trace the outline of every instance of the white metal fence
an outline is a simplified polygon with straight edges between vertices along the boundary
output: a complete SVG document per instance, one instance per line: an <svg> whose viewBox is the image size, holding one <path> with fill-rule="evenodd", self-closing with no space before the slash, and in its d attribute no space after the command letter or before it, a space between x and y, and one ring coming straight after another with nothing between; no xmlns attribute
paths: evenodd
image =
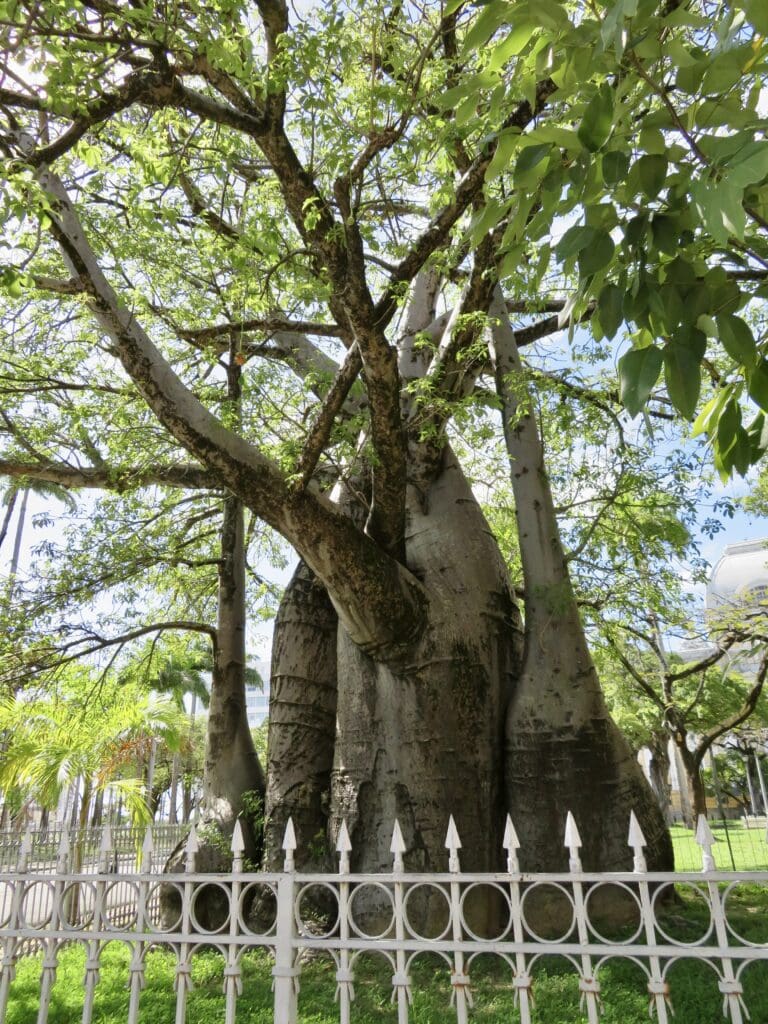
<svg viewBox="0 0 768 1024"><path fill-rule="evenodd" d="M285 861L282 873L244 873L240 830L234 832L232 871L221 875L196 872L197 838L193 828L187 842L187 871L158 877L151 832L144 838L142 863L117 876L110 870L115 849L108 829L104 834L96 872L72 872L68 836L62 836L54 871L35 870L31 836L24 839L15 867L0 871L0 940L2 947L0 1024L4 1021L18 959L31 942L43 951L38 1024L46 1023L61 948L74 943L86 948L82 1022L92 1024L102 949L114 939L130 945L128 1023L139 1023L148 950L162 945L175 953L175 1024L184 1024L191 985L191 958L200 947L218 949L224 960L223 1016L227 1024L236 1020L244 953L259 946L273 953L274 1024L296 1024L302 962L312 951L328 953L335 963L336 995L340 1024L351 1022L356 976L364 953L382 954L391 966L392 996L399 1024L408 1024L412 995L411 967L418 956L430 952L444 959L453 997L445 1018L466 1024L472 1003L472 970L477 956L493 953L508 971L521 1024L531 1024L535 972L541 958L558 954L573 967L589 1024L598 1024L601 1010L601 969L615 958L632 961L644 973L651 1014L667 1024L671 1010L670 968L683 960L704 961L715 973L726 1020L740 1024L748 1017L742 986L744 970L757 961L768 968L768 944L740 934L729 914L729 896L746 876L716 870L711 832L702 818L696 837L703 853L701 873L648 873L643 852L645 841L633 815L628 834L635 870L622 873L585 873L580 860L580 836L570 814L564 831L570 870L557 874L520 873L518 859L519 841L508 819L504 839L508 870L497 873L466 873L460 869L460 838L451 818L446 839L448 870L441 874L404 871L405 844L398 823L393 827L391 873L363 874L350 872L351 843L345 825L338 835L339 869L331 875L295 871L295 835L290 821L284 839ZM687 887L707 910L696 938L675 937L662 912L673 885ZM768 888L768 871L749 874L751 884ZM211 894L218 895L218 917L208 912Z"/></svg>
<svg viewBox="0 0 768 1024"><path fill-rule="evenodd" d="M98 865L106 826L90 827L83 829L56 824L45 829L36 829L27 833L12 829L0 831L0 871L7 871L17 867L22 843L26 836L32 850L28 866L43 871L50 870L56 863L62 839L65 834L71 851L79 849L84 870L96 869ZM116 826L109 829L113 871L132 871L138 869L138 860L146 830L136 826ZM186 839L190 829L190 825L174 824L153 824L152 831L155 859L162 869L162 860L168 857L180 842Z"/></svg>

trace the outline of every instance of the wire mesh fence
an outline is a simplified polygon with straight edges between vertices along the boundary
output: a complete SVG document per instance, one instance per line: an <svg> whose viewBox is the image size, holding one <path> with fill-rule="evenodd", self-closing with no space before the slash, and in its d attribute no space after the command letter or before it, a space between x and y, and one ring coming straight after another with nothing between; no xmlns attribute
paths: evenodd
<svg viewBox="0 0 768 1024"><path fill-rule="evenodd" d="M717 863L725 870L741 872L768 871L768 839L764 818L731 820L710 820L709 824L716 841ZM701 863L701 851L696 842L695 831L680 824L675 824L670 827L675 857L675 870L682 872L699 870Z"/></svg>

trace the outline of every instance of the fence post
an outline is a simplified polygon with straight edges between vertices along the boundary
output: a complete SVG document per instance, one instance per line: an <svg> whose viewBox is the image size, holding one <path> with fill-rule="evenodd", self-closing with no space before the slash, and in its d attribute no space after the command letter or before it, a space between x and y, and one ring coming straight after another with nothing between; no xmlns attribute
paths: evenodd
<svg viewBox="0 0 768 1024"><path fill-rule="evenodd" d="M192 944L183 938L189 936L192 926L192 905L195 882L190 876L195 872L195 861L199 846L194 825L190 831L185 850L185 869L186 877L183 885L181 925L182 940L180 943L174 983L176 992L176 1005L175 1024L185 1024L187 997L192 988L191 963L190 959Z"/></svg>
<svg viewBox="0 0 768 1024"><path fill-rule="evenodd" d="M7 926L10 934L21 925L21 913L25 888L29 857L32 849L32 838L30 829L26 830L19 851L15 871L18 877L14 881L10 914ZM16 950L19 944L19 937L9 934L3 942L3 955L0 967L0 1021L4 1021L9 995L10 985L15 976L15 968L17 957Z"/></svg>
<svg viewBox="0 0 768 1024"><path fill-rule="evenodd" d="M647 878L647 865L643 849L648 844L633 810L630 817L628 844L633 851L633 870L639 877L638 883L641 909L641 915L647 946L652 947L656 946L655 922ZM668 1024L667 1006L672 1011L668 988L662 976L660 958L656 955L649 955L649 972L648 991L650 998L650 1013L655 1007L659 1024Z"/></svg>
<svg viewBox="0 0 768 1024"><path fill-rule="evenodd" d="M743 1000L743 988L734 973L732 959L725 956L721 959L722 967L722 979L719 983L719 988L723 996L723 1015L730 1018L733 1024L743 1024L744 1016L742 1011L746 1011ZM708 879L707 884L713 924L718 945L723 948L727 948L729 943L725 912L717 882ZM717 870L712 850L713 845L716 841L705 817L700 815L697 823L696 840L702 850L702 872L706 874Z"/></svg>
<svg viewBox="0 0 768 1024"><path fill-rule="evenodd" d="M44 951L41 975L40 1002L36 1024L46 1024L51 998L51 991L56 977L58 942L57 937L51 937L42 940ZM56 874L50 919L48 927L49 931L55 935L60 926L66 875L69 863L70 849L67 831L64 829L59 847L56 865Z"/></svg>
<svg viewBox="0 0 768 1024"><path fill-rule="evenodd" d="M106 874L109 869L113 846L111 829L107 824L103 829L97 865L96 895L93 911L92 926L94 931L98 932L104 929L106 916L105 896L106 884ZM100 939L90 939L87 944L87 956L84 981L85 993L82 1018L82 1024L91 1024L96 985L99 977L100 963L99 959L101 943ZM83 899L77 900L80 916L87 912L87 907L83 907Z"/></svg>
<svg viewBox="0 0 768 1024"><path fill-rule="evenodd" d="M510 876L510 902L514 942L521 945L524 941L520 884L520 871L517 851L521 845L510 816L507 815L502 847L507 851L507 871ZM515 975L513 979L515 1005L519 1007L521 1024L531 1024L532 978L528 973L525 953L518 951L515 955Z"/></svg>
<svg viewBox="0 0 768 1024"><path fill-rule="evenodd" d="M292 819L288 818L283 843L285 857L282 874L278 881L275 962L272 972L274 993L274 1024L296 1024L299 968L295 962L298 957L293 945L296 933L295 914L295 866L294 853L297 844Z"/></svg>
<svg viewBox="0 0 768 1024"><path fill-rule="evenodd" d="M582 843L574 817L569 810L566 821L565 844L569 851L569 870L574 876L572 886L579 943L582 947L590 943L582 881L577 877L583 872L579 853ZM599 1024L599 1000L600 986L594 975L591 956L582 952L581 957L582 971L579 986L582 995L581 1002L582 1008L586 1004L589 1024Z"/></svg>
<svg viewBox="0 0 768 1024"><path fill-rule="evenodd" d="M344 880L344 876L348 875L350 870L350 854L352 847L345 820L342 821L337 840L336 849L339 854L339 924L341 941L346 942L349 938L349 882ZM337 988L336 994L340 1007L340 1024L350 1024L350 1004L354 999L354 975L350 968L350 954L348 949L342 946L339 952L339 967L336 973Z"/></svg>
<svg viewBox="0 0 768 1024"><path fill-rule="evenodd" d="M455 1002L458 1024L467 1024L469 1007L473 1005L469 977L465 972L464 952L457 949L454 953L454 971L451 977L451 984L453 989L451 1002ZM458 877L454 881L453 877L450 884L450 896L452 931L453 940L458 943L462 941L463 936L461 916L461 895ZM457 877L460 871L460 864L458 852L462 845L453 817L451 814L444 846L449 850L449 872Z"/></svg>
<svg viewBox="0 0 768 1024"><path fill-rule="evenodd" d="M150 925L148 909L149 877L152 871L153 843L152 828L147 827L141 849L140 874L138 885L138 900L136 920L136 931L140 933L150 931ZM133 945L132 957L129 969L130 973L130 987L128 1024L138 1024L140 993L145 986L144 941L136 940Z"/></svg>
<svg viewBox="0 0 768 1024"><path fill-rule="evenodd" d="M404 869L403 855L406 848L399 821L395 819L390 850L393 854L393 864L392 871L394 878L395 923L396 942L401 943L405 940L404 900L402 876ZM398 1013L398 1024L408 1024L408 1007L411 1000L410 980L406 968L406 952L400 945L395 951L396 971L392 978L393 991L392 1000L397 999Z"/></svg>
<svg viewBox="0 0 768 1024"><path fill-rule="evenodd" d="M242 887L243 855L245 844L240 820L236 819L231 845L233 855L229 928L230 943L228 947L227 962L224 969L224 990L226 1001L225 1024L235 1024L237 998L242 992L242 980L236 940L239 932L240 908L240 895Z"/></svg>

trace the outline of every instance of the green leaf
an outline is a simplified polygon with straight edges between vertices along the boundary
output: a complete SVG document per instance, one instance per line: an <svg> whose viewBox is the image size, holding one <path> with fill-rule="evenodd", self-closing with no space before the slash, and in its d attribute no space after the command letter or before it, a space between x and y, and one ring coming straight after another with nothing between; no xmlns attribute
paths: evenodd
<svg viewBox="0 0 768 1024"><path fill-rule="evenodd" d="M640 184L643 191L649 199L653 199L658 195L666 179L668 164L666 157L660 154L647 154L640 158L637 165Z"/></svg>
<svg viewBox="0 0 768 1024"><path fill-rule="evenodd" d="M486 172L486 180L492 180L508 169L512 159L520 144L521 137L518 131L507 130L499 134L496 144L496 149ZM472 98L475 110L476 108L476 98Z"/></svg>
<svg viewBox="0 0 768 1024"><path fill-rule="evenodd" d="M640 349L633 349L624 354L619 361L620 397L630 416L634 418L643 408L660 374L663 362L662 350L653 345Z"/></svg>
<svg viewBox="0 0 768 1024"><path fill-rule="evenodd" d="M743 6L747 13L750 21L758 32L764 36L768 36L768 6L766 6L764 0L743 0Z"/></svg>
<svg viewBox="0 0 768 1024"><path fill-rule="evenodd" d="M587 105L578 132L578 136L584 147L591 152L595 152L601 148L609 138L613 124L613 89L607 83L603 83Z"/></svg>
<svg viewBox="0 0 768 1024"><path fill-rule="evenodd" d="M728 386L719 390L714 397L707 402L701 410L694 423L691 432L691 437L696 437L705 432L711 436L717 424L720 413L722 409L732 392L732 387Z"/></svg>
<svg viewBox="0 0 768 1024"><path fill-rule="evenodd" d="M487 42L490 38L503 23L510 19L513 8L512 4L503 3L496 1L487 5L476 18L465 36L461 53L466 54L473 52Z"/></svg>
<svg viewBox="0 0 768 1024"><path fill-rule="evenodd" d="M739 240L743 239L746 222L745 213L742 204L743 190L734 187L724 179L718 181L708 178L695 181L691 190L695 205L705 228L716 242L726 244L733 235Z"/></svg>
<svg viewBox="0 0 768 1024"><path fill-rule="evenodd" d="M579 268L581 277L588 277L605 267L610 261L615 250L615 245L609 233L603 229L596 229L594 238L590 244L579 251Z"/></svg>
<svg viewBox="0 0 768 1024"><path fill-rule="evenodd" d="M657 128L645 128L640 132L639 141L639 147L645 154L651 154L664 155L667 150L667 142L663 132Z"/></svg>
<svg viewBox="0 0 768 1024"><path fill-rule="evenodd" d="M750 396L763 411L768 411L768 361L763 357L750 373L748 379L748 391Z"/></svg>
<svg viewBox="0 0 768 1024"><path fill-rule="evenodd" d="M576 255L592 243L597 233L597 229L587 226L573 226L566 231L555 248L555 254L559 260L565 260Z"/></svg>
<svg viewBox="0 0 768 1024"><path fill-rule="evenodd" d="M660 252L671 255L675 254L679 247L680 229L676 219L670 216L657 214L652 218L651 225L652 235L654 244Z"/></svg>
<svg viewBox="0 0 768 1024"><path fill-rule="evenodd" d="M629 156L625 152L618 150L612 150L605 153L602 158L602 168L603 180L607 185L612 186L619 184L625 180L630 166Z"/></svg>
<svg viewBox="0 0 768 1024"><path fill-rule="evenodd" d="M750 367L754 365L757 353L755 340L749 327L743 319L734 315L721 315L716 317L719 338L728 355L737 363Z"/></svg>
<svg viewBox="0 0 768 1024"><path fill-rule="evenodd" d="M553 31L559 31L569 28L570 24L565 6L560 0L533 0L528 6L529 17L537 23Z"/></svg>
<svg viewBox="0 0 768 1024"><path fill-rule="evenodd" d="M699 397L701 384L700 362L695 353L687 346L675 343L671 343L664 348L664 360L665 380L669 396L673 404L683 417L689 420L693 419Z"/></svg>
<svg viewBox="0 0 768 1024"><path fill-rule="evenodd" d="M728 182L735 188L744 188L749 185L761 182L768 174L768 142L754 142L746 146L728 163L727 172Z"/></svg>
<svg viewBox="0 0 768 1024"><path fill-rule="evenodd" d="M605 336L611 339L615 336L624 318L623 313L624 291L615 284L609 283L602 288L598 301L598 309L599 319Z"/></svg>
<svg viewBox="0 0 768 1024"><path fill-rule="evenodd" d="M8 266L0 267L0 289L4 290L13 298L19 298L23 295L24 289L24 275L14 267Z"/></svg>
<svg viewBox="0 0 768 1024"><path fill-rule="evenodd" d="M553 148L548 144L541 144L526 147L521 150L516 163L514 172L515 182L519 183L522 179L528 179L532 176L538 179L546 169L545 161ZM538 170L538 176L534 173Z"/></svg>

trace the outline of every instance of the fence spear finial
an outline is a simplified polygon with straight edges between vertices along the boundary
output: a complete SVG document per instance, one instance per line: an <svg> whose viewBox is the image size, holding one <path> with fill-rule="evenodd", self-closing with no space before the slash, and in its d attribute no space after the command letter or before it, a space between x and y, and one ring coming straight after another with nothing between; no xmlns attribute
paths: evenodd
<svg viewBox="0 0 768 1024"><path fill-rule="evenodd" d="M716 870L716 863L712 852L712 848L716 840L705 816L701 813L698 817L695 840L702 850L702 871L712 871Z"/></svg>
<svg viewBox="0 0 768 1024"><path fill-rule="evenodd" d="M286 872L291 872L295 870L295 863L294 852L297 847L297 842L292 817L289 817L286 826L282 846L285 856L283 870Z"/></svg>
<svg viewBox="0 0 768 1024"><path fill-rule="evenodd" d="M350 855L352 848L351 841L345 819L342 819L337 838L336 846L336 850L339 854L339 873L348 873L350 869Z"/></svg>
<svg viewBox="0 0 768 1024"><path fill-rule="evenodd" d="M568 848L570 856L569 861L569 871L578 872L582 870L582 866L579 851L582 845L582 842L575 819L569 810L566 817L565 840L565 846Z"/></svg>
<svg viewBox="0 0 768 1024"><path fill-rule="evenodd" d="M444 846L449 852L449 871L457 873L460 869L458 850L462 848L462 844L459 836L453 816L450 814L448 827Z"/></svg>
<svg viewBox="0 0 768 1024"><path fill-rule="evenodd" d="M522 846L510 816L511 815L507 814L503 839L503 847L507 852L507 869L510 874L519 872L519 864L517 850Z"/></svg>
<svg viewBox="0 0 768 1024"><path fill-rule="evenodd" d="M406 846L400 825L398 819L395 819L390 847L390 851L393 855L393 872L402 872L404 868L403 854L406 852Z"/></svg>
<svg viewBox="0 0 768 1024"><path fill-rule="evenodd" d="M237 872L242 871L243 854L245 850L245 842L242 825L240 818L237 818L234 825L230 847L233 857L233 870Z"/></svg>
<svg viewBox="0 0 768 1024"><path fill-rule="evenodd" d="M628 839L628 844L633 851L634 858L633 871L637 873L642 873L647 870L647 866L644 853L644 847L648 846L638 820L635 814L634 809L630 813L630 819Z"/></svg>

